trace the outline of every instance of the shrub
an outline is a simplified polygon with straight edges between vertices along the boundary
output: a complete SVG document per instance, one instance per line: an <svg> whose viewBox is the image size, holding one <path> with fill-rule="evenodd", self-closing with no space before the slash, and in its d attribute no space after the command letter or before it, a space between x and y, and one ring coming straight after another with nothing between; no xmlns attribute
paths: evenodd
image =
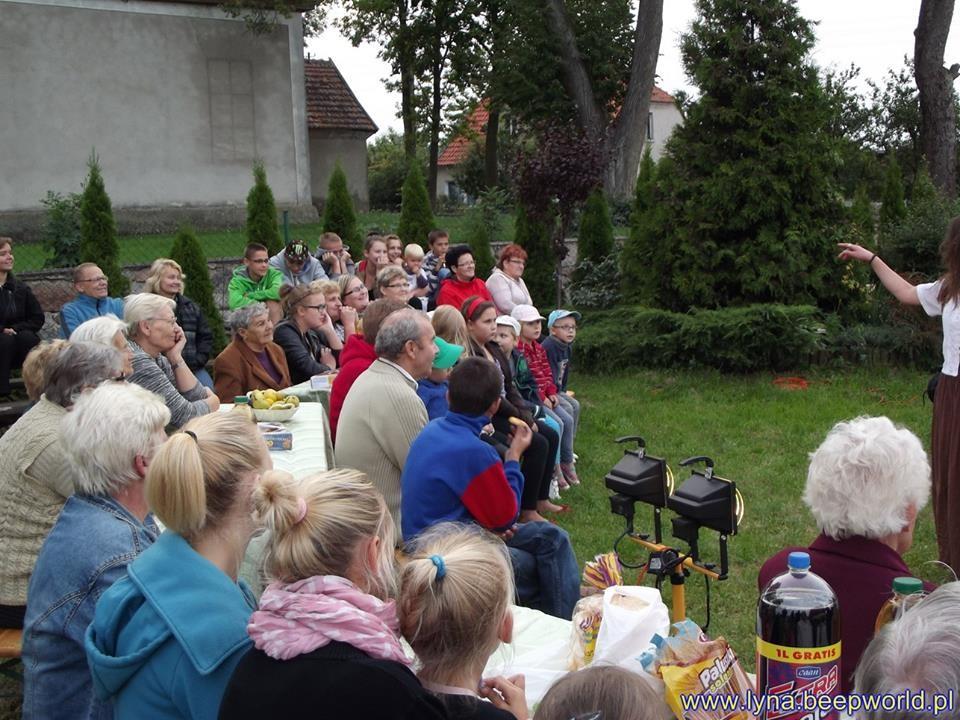
<svg viewBox="0 0 960 720"><path fill-rule="evenodd" d="M576 308L608 308L621 303L621 288L620 259L618 253L614 252L596 262L587 259L577 264L578 279L570 288L570 301Z"/></svg>
<svg viewBox="0 0 960 720"><path fill-rule="evenodd" d="M111 295L122 297L130 292L130 281L123 275L118 261L119 251L115 222L110 199L106 191L98 159L94 151L88 160L88 174L80 200L80 262L95 262L108 278Z"/></svg>
<svg viewBox="0 0 960 720"><path fill-rule="evenodd" d="M170 256L174 260L179 263L186 278L183 293L197 303L206 318L213 334L214 342L214 354L219 353L226 345L226 338L222 316L215 301L212 281L204 252L192 228L184 225L179 230L174 240Z"/></svg>
<svg viewBox="0 0 960 720"><path fill-rule="evenodd" d="M658 169L652 158L649 147L644 151L639 170L630 220L630 233L624 244L621 256L621 273L622 293L624 300L653 305L656 297L654 277L653 251L656 241L656 231L658 223L658 209L655 196Z"/></svg>
<svg viewBox="0 0 960 720"><path fill-rule="evenodd" d="M423 175L418 165L414 162L408 170L402 193L401 213L397 232L404 244L415 243L426 246L428 234L435 226L435 221L431 208Z"/></svg>
<svg viewBox="0 0 960 720"><path fill-rule="evenodd" d="M463 242L467 243L470 247L476 263L476 276L482 278L488 277L496 263L491 248L491 243L501 239L503 232L502 212L507 199L503 191L492 189L481 193L478 201L466 214Z"/></svg>
<svg viewBox="0 0 960 720"><path fill-rule="evenodd" d="M41 232L42 245L52 254L44 261L44 268L70 268L80 264L80 195L75 193L65 196L49 190L46 197L39 202L46 208L46 215Z"/></svg>
<svg viewBox="0 0 960 720"><path fill-rule="evenodd" d="M528 255L528 259L523 277L536 307L548 307L554 305L556 292L555 263L550 234L550 229L546 223L530 216L525 207L518 202L516 218L514 242L524 248Z"/></svg>
<svg viewBox="0 0 960 720"><path fill-rule="evenodd" d="M257 162L253 168L254 184L248 194L246 203L247 209L246 232L248 244L255 242L266 246L271 256L280 252L282 245L277 219L277 212L273 194L268 184L266 171L262 162Z"/></svg>
<svg viewBox="0 0 960 720"><path fill-rule="evenodd" d="M328 190L323 217L323 232L335 232L348 246L352 256L359 258L362 254L362 242L357 223L357 217L347 185L347 178L338 160L335 165L329 180Z"/></svg>
<svg viewBox="0 0 960 720"><path fill-rule="evenodd" d="M880 220L881 232L903 220L906 215L906 208L904 196L904 189L899 165L894 158L890 157L887 164L884 180L882 203L880 213Z"/></svg>
<svg viewBox="0 0 960 720"><path fill-rule="evenodd" d="M406 175L407 164L403 144L403 136L392 130L385 135L379 137L368 146L368 172L369 200L371 209L380 209L395 212L399 210L401 205L401 191Z"/></svg>
<svg viewBox="0 0 960 720"><path fill-rule="evenodd" d="M578 238L577 268L574 273L574 278L578 283L582 277L581 264L585 261L594 264L600 263L613 252L614 246L613 226L608 205L602 189L598 188L591 193L586 202L581 217Z"/></svg>
<svg viewBox="0 0 960 720"><path fill-rule="evenodd" d="M873 208L867 193L866 185L860 184L857 188L851 208L851 220L854 225L862 234L868 243L872 243L874 239L874 231L875 227L873 215Z"/></svg>

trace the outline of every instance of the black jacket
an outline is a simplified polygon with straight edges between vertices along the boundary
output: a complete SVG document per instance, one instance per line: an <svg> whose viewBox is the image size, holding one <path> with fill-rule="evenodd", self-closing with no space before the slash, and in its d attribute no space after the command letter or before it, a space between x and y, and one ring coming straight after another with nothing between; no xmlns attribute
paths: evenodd
<svg viewBox="0 0 960 720"><path fill-rule="evenodd" d="M274 341L284 350L292 383L296 384L309 380L311 376L332 371L332 369L319 361L321 349L328 346L321 334L310 329L303 335L296 324L289 320L284 320L278 324L274 330Z"/></svg>
<svg viewBox="0 0 960 720"><path fill-rule="evenodd" d="M186 337L186 341L182 354L184 362L192 370L202 369L207 363L212 352L213 340L212 332L206 319L200 307L189 298L181 294L177 294L174 299L176 303L175 316Z"/></svg>
<svg viewBox="0 0 960 720"><path fill-rule="evenodd" d="M0 328L11 328L17 332L24 331L38 332L44 326L45 316L39 303L28 286L15 278L11 271L7 276L6 282L0 288Z"/></svg>
<svg viewBox="0 0 960 720"><path fill-rule="evenodd" d="M309 718L313 720L446 720L447 715L438 699L425 690L412 672L399 663L375 659L348 644L335 641L312 652L287 660L275 660L254 647L241 659L227 687L219 711L220 720L265 720L269 718Z"/></svg>

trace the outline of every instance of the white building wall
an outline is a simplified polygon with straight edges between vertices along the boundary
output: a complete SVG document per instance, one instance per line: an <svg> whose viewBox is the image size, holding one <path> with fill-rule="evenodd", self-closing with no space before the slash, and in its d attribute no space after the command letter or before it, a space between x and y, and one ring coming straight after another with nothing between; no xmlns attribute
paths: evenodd
<svg viewBox="0 0 960 720"><path fill-rule="evenodd" d="M651 154L654 161L658 161L663 153L666 142L675 127L683 123L683 117L678 107L673 103L651 102L650 107L651 122L647 142L651 149Z"/></svg>
<svg viewBox="0 0 960 720"><path fill-rule="evenodd" d="M270 35L255 37L245 31L242 21L227 19L216 7L138 0L0 0L0 211L37 208L47 191L79 192L89 154L95 147L114 207L242 204L252 183L251 168L255 158L263 159L277 204L307 205L311 202L309 148L305 119L301 22L296 16Z"/></svg>

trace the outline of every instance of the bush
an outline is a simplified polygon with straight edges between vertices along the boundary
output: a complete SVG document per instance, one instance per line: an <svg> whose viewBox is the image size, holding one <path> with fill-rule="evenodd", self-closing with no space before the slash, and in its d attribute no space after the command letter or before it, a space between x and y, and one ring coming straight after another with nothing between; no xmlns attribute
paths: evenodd
<svg viewBox="0 0 960 720"><path fill-rule="evenodd" d="M46 208L46 215L41 232L41 240L44 247L51 253L44 263L44 268L71 268L80 264L80 195L75 193L65 196L49 190L46 197L39 202Z"/></svg>
<svg viewBox="0 0 960 720"><path fill-rule="evenodd" d="M401 213L397 233L405 245L411 243L416 243L426 248L428 234L436 226L422 172L417 164L413 164L408 170L402 193Z"/></svg>
<svg viewBox="0 0 960 720"><path fill-rule="evenodd" d="M882 202L880 213L880 224L882 232L903 220L906 215L906 209L902 179L899 165L894 158L890 157L887 163L885 175Z"/></svg>
<svg viewBox="0 0 960 720"><path fill-rule="evenodd" d="M555 303L556 295L555 259L553 254L549 226L544 222L531 216L522 204L518 203L516 217L514 242L524 248L528 255L528 259L523 277L536 307L550 307Z"/></svg>
<svg viewBox="0 0 960 720"><path fill-rule="evenodd" d="M213 354L218 354L227 344L223 320L214 298L213 286L205 255L192 228L184 225L179 230L174 240L170 255L181 267L186 278L183 294L197 303L204 315L213 333L214 345Z"/></svg>
<svg viewBox="0 0 960 720"><path fill-rule="evenodd" d="M111 202L106 190L97 156L93 151L88 162L88 175L82 192L79 206L80 214L80 262L92 262L98 265L108 279L111 296L122 297L130 292L130 281L123 275L118 261L119 253L115 221L113 216Z"/></svg>
<svg viewBox="0 0 960 720"><path fill-rule="evenodd" d="M574 346L577 362L581 368L588 367L593 371L607 371L629 367L707 367L736 372L767 370L784 370L803 366L822 345L825 327L816 308L809 306L787 306L773 303L715 310L697 310L684 314L637 306L630 306L586 314Z"/></svg>
<svg viewBox="0 0 960 720"><path fill-rule="evenodd" d="M597 262L586 260L579 262L577 267L578 277L577 281L572 284L569 295L571 304L578 308L608 308L619 304L622 300L621 291L620 259L619 254L614 252Z"/></svg>
<svg viewBox="0 0 960 720"><path fill-rule="evenodd" d="M660 212L655 197L658 172L658 166L653 162L649 146L645 151L640 164L630 219L630 233L624 244L621 255L621 273L622 295L625 300L653 306L656 298L653 257Z"/></svg>
<svg viewBox="0 0 960 720"><path fill-rule="evenodd" d="M854 198L850 213L852 223L858 230L866 238L868 243L872 244L874 240L874 235L875 225L873 215L873 207L864 184L860 184L857 188Z"/></svg>
<svg viewBox="0 0 960 720"><path fill-rule="evenodd" d="M347 185L347 178L338 160L330 176L323 217L323 232L335 232L349 248L352 257L361 257L363 248L357 222L357 217Z"/></svg>
<svg viewBox="0 0 960 720"><path fill-rule="evenodd" d="M267 247L268 251L271 256L280 252L282 245L277 219L277 212L273 194L267 182L266 170L261 162L257 162L253 168L254 184L248 194L246 203L247 209L246 232L248 243L259 243Z"/></svg>
<svg viewBox="0 0 960 720"><path fill-rule="evenodd" d="M591 193L586 202L581 217L578 238L577 268L574 273L574 278L578 283L582 277L581 265L584 261L594 264L600 263L613 252L614 246L613 227L608 206L602 189L598 188Z"/></svg>
<svg viewBox="0 0 960 720"><path fill-rule="evenodd" d="M462 241L470 246L476 265L476 276L482 278L488 277L496 263L491 248L491 243L500 240L503 234L502 212L507 200L506 195L503 191L494 189L482 192L477 203L466 214L465 221L466 227Z"/></svg>
<svg viewBox="0 0 960 720"><path fill-rule="evenodd" d="M368 179L370 208L396 212L401 208L401 190L406 177L407 160L405 156L402 135L392 130L380 137L368 146Z"/></svg>

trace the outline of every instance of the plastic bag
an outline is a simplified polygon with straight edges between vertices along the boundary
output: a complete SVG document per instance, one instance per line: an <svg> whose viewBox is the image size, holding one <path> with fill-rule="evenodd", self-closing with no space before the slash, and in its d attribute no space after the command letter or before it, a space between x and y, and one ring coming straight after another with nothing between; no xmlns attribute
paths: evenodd
<svg viewBox="0 0 960 720"><path fill-rule="evenodd" d="M654 634L665 635L669 630L669 613L657 589L649 587L637 586L613 586L604 591L602 620L597 638L593 660L594 664L618 665L634 672L643 673L639 657L649 647Z"/></svg>

